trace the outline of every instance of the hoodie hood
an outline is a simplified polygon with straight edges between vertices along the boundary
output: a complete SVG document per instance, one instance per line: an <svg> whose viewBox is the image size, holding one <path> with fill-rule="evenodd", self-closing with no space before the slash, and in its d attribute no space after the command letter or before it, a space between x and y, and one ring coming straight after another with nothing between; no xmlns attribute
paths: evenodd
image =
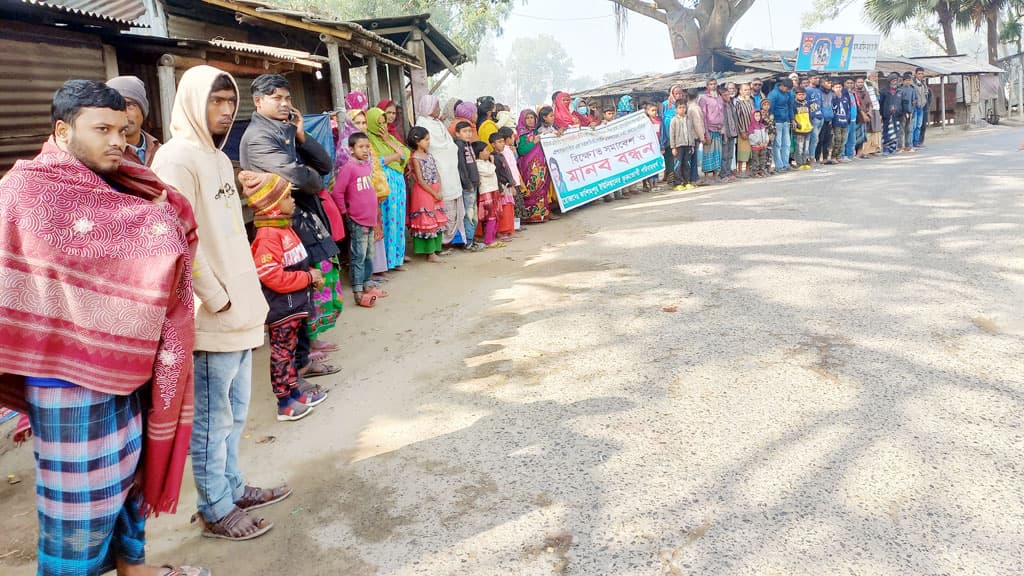
<svg viewBox="0 0 1024 576"><path fill-rule="evenodd" d="M215 144L207 123L207 102L216 78L223 74L231 78L236 94L240 97L237 84L231 75L212 66L202 65L188 69L183 75L178 85L171 116L170 131L172 138L176 139L180 138L200 148L220 151L228 138L223 138L219 145ZM236 105L232 125L237 115L238 108Z"/></svg>

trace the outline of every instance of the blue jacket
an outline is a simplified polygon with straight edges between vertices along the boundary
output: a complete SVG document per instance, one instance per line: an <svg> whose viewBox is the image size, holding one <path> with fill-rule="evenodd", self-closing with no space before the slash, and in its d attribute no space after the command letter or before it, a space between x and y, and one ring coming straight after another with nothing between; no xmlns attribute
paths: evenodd
<svg viewBox="0 0 1024 576"><path fill-rule="evenodd" d="M901 98L901 112L905 114L913 114L917 98L916 92L913 86L900 86L898 89L898 93Z"/></svg>
<svg viewBox="0 0 1024 576"><path fill-rule="evenodd" d="M795 100L792 91L783 92L776 86L771 92L768 97L771 104L771 111L774 117L775 123L787 123L792 122L795 106Z"/></svg>
<svg viewBox="0 0 1024 576"><path fill-rule="evenodd" d="M833 109L834 94L831 90L827 91L822 90L822 112L823 120L827 122L832 121L834 116Z"/></svg>
<svg viewBox="0 0 1024 576"><path fill-rule="evenodd" d="M844 127L849 125L851 120L851 103L849 94L844 90L841 97L836 97L833 95L832 109L833 113L833 126L840 127Z"/></svg>
<svg viewBox="0 0 1024 576"><path fill-rule="evenodd" d="M821 89L810 86L805 89L806 93L806 99L810 113L810 118L813 120L823 119L823 95Z"/></svg>

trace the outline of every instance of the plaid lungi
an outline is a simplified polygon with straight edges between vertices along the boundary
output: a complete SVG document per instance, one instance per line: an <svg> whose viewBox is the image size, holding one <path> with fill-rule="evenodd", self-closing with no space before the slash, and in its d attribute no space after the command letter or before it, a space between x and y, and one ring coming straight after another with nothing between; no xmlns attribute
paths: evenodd
<svg viewBox="0 0 1024 576"><path fill-rule="evenodd" d="M702 172L716 172L721 169L722 161L722 134L719 132L710 132L709 142L704 146L701 167Z"/></svg>
<svg viewBox="0 0 1024 576"><path fill-rule="evenodd" d="M26 391L37 466L36 489L40 532L38 547L38 574L59 576L100 575L115 568L115 559L120 558L131 564L140 564L144 562L145 522L135 497L129 498L140 456L142 443L141 403L138 394L118 396L93 391L79 386L49 387L33 385L30 381Z"/></svg>

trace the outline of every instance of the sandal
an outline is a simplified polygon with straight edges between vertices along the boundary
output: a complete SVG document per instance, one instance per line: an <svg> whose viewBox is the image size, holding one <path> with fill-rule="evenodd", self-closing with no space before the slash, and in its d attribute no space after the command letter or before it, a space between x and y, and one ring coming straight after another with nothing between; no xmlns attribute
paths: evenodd
<svg viewBox="0 0 1024 576"><path fill-rule="evenodd" d="M160 576L211 576L211 571L208 569L203 567L182 565L182 566L162 565L161 568L169 570Z"/></svg>
<svg viewBox="0 0 1024 576"><path fill-rule="evenodd" d="M506 243L502 241L497 241L486 247L489 249L502 248L507 247Z"/></svg>
<svg viewBox="0 0 1024 576"><path fill-rule="evenodd" d="M298 375L308 379L337 373L342 369L329 364L323 363L312 362L304 368L300 370Z"/></svg>
<svg viewBox="0 0 1024 576"><path fill-rule="evenodd" d="M286 484L281 485L270 489L265 489L247 485L244 487L243 496L235 502L236 506L245 511L250 511L274 504L288 498L294 491Z"/></svg>
<svg viewBox="0 0 1024 576"><path fill-rule="evenodd" d="M207 523L200 513L192 517L194 522L197 518L203 526L202 537L230 540L235 541L244 541L253 539L263 535L273 528L273 523L261 518L255 518L236 506L232 511L215 523Z"/></svg>
<svg viewBox="0 0 1024 576"><path fill-rule="evenodd" d="M321 340L316 340L311 344L312 349L316 351L329 353L332 352L336 352L340 349L338 345L334 343Z"/></svg>
<svg viewBox="0 0 1024 576"><path fill-rule="evenodd" d="M329 389L299 377L298 379L297 386L302 394L313 395L328 394Z"/></svg>
<svg viewBox="0 0 1024 576"><path fill-rule="evenodd" d="M389 293L380 289L378 286L374 286L364 292L364 294L369 294L378 298L383 298L388 297Z"/></svg>
<svg viewBox="0 0 1024 576"><path fill-rule="evenodd" d="M359 293L355 293L356 301L357 305L363 307L371 308L375 306L377 296L364 292Z"/></svg>

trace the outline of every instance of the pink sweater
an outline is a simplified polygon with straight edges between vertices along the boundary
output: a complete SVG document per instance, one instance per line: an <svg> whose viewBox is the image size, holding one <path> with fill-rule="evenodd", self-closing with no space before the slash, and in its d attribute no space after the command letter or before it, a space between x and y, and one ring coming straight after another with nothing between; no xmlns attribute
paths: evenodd
<svg viewBox="0 0 1024 576"><path fill-rule="evenodd" d="M376 227L378 212L378 204L375 190L371 180L371 159L361 162L352 158L339 169L335 180L335 184L331 195L342 215L347 214L353 221L362 226L369 227Z"/></svg>

